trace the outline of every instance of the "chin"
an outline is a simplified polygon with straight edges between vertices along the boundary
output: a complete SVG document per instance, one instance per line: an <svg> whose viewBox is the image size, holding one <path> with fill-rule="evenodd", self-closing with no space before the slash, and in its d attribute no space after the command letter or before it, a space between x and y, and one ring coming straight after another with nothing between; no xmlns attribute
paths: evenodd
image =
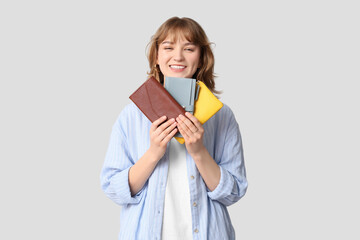
<svg viewBox="0 0 360 240"><path fill-rule="evenodd" d="M185 78L192 78L192 75L190 76L191 75L179 74L176 76L174 77ZM175 75L176 75L176 74L175 73Z"/></svg>
<svg viewBox="0 0 360 240"><path fill-rule="evenodd" d="M179 73L169 72L164 74L162 74L166 77L171 77L186 78L191 78L194 76L189 74L190 73Z"/></svg>

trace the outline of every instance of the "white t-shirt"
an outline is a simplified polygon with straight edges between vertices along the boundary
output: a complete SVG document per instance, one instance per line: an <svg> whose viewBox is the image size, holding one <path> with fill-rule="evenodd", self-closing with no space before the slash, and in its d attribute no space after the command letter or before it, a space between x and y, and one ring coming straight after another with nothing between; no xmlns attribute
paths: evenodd
<svg viewBox="0 0 360 240"><path fill-rule="evenodd" d="M185 148L185 144L181 144L174 138L171 139L169 152L169 165L166 189L165 198L162 231L162 240L189 240L193 239L192 234L192 221L190 203L190 194L187 173L187 169Z"/></svg>

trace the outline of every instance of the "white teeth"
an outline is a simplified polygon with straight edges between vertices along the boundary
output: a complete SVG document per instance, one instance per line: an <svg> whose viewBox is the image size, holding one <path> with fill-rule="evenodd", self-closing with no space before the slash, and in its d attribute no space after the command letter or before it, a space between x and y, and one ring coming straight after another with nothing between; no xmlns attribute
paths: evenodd
<svg viewBox="0 0 360 240"><path fill-rule="evenodd" d="M186 67L184 66L180 66L170 65L171 68L182 69Z"/></svg>

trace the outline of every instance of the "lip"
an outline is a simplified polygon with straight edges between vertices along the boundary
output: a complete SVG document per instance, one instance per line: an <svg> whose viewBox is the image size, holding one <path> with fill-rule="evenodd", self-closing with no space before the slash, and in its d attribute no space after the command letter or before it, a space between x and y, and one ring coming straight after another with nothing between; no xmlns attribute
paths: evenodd
<svg viewBox="0 0 360 240"><path fill-rule="evenodd" d="M172 72L181 72L185 70L186 68L186 66L179 64L170 64L169 67L170 68ZM183 66L184 68L179 69L171 68L171 66Z"/></svg>

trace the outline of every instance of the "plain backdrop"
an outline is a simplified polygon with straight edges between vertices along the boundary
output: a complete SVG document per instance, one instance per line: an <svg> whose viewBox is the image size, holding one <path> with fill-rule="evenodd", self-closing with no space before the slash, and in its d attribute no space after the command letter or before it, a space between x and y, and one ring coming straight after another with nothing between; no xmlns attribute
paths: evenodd
<svg viewBox="0 0 360 240"><path fill-rule="evenodd" d="M105 1L84 0L42 1L4 1L0 2L0 102L1 106L0 131L0 191L0 239L117 239L121 207L109 200L101 190L99 178L113 124L123 107L130 102L128 96L146 79L148 68L146 46L158 27L167 19L174 16L193 18L203 27L213 45L215 57L216 88L224 91L220 99L231 107L239 124L242 135L249 187L246 196L228 208L238 240L281 239L360 239L359 227L360 217L359 171L360 149L359 138L360 22L358 1L309 0L295 1Z"/></svg>

